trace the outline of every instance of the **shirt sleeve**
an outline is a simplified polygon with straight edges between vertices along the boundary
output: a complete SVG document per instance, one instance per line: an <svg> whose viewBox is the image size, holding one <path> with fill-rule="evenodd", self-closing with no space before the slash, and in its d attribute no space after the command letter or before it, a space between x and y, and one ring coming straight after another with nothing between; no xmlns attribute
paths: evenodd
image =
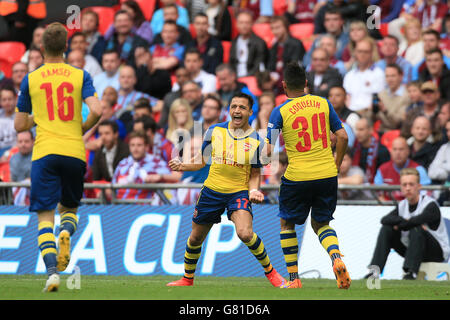
<svg viewBox="0 0 450 320"><path fill-rule="evenodd" d="M276 141L281 131L283 124L283 120L280 111L280 107L276 107L272 112L269 118L269 121L267 130L266 143L271 144L275 144Z"/></svg>
<svg viewBox="0 0 450 320"><path fill-rule="evenodd" d="M20 91L18 96L17 105L18 112L25 112L30 114L32 113L32 109L31 98L29 94L29 86L28 73L23 79L20 87Z"/></svg>
<svg viewBox="0 0 450 320"><path fill-rule="evenodd" d="M88 72L84 71L83 78L82 97L83 100L91 96L96 96L96 91L94 87L92 78Z"/></svg>
<svg viewBox="0 0 450 320"><path fill-rule="evenodd" d="M329 116L330 130L331 128L332 132L335 132L340 129L344 128L344 127L339 117L335 111L334 108L331 103L327 100L329 108Z"/></svg>

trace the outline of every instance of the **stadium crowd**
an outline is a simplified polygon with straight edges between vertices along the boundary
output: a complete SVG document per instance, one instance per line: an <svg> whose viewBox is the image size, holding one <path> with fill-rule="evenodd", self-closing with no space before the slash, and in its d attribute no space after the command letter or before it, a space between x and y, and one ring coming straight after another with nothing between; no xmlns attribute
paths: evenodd
<svg viewBox="0 0 450 320"><path fill-rule="evenodd" d="M252 127L265 136L271 111L286 100L282 86L283 66L294 59L306 69L308 84L305 92L328 98L342 120L349 137L349 148L339 174L339 183L350 185L375 184L399 185L399 170L407 167L418 168L422 185L450 183L450 1L436 0L289 0L266 1L179 0L141 1L126 0L111 7L83 8L79 29L69 29L70 37L66 54L67 63L90 72L103 108L102 120L84 136L88 167L85 182L126 184L190 182L203 183L208 173L208 166L198 172L171 172L167 162L174 156L188 158L201 147L201 138L210 125L227 120L229 99L237 92L249 93L255 100L251 122ZM40 43L45 26L32 11L20 6L11 12L0 2L0 12L9 27L9 34L0 34L2 42L23 41L26 48L21 56L10 64L0 64L0 177L2 181L23 181L30 178L33 132L17 134L14 129L14 108L22 79L29 72L36 70L44 61ZM277 162L263 168L263 184L279 184L287 163L282 137L277 148ZM155 205L162 200L150 190L122 189L115 195L120 199L151 199ZM185 189L164 193L171 202L181 204L195 203L199 190ZM374 196L365 191L340 191L340 199L369 199ZM29 37L23 34L22 17L26 14L33 17ZM27 203L26 190L17 189L15 195L17 203ZM402 200L401 193L379 193L378 198ZM433 194L441 203L450 200L449 191ZM85 197L98 197L100 193L87 189ZM276 194L266 193L267 202L276 201ZM372 16L367 9L371 4L379 7ZM110 22L104 12L114 10ZM0 62L8 52L1 51ZM88 115L85 107L83 117Z"/></svg>

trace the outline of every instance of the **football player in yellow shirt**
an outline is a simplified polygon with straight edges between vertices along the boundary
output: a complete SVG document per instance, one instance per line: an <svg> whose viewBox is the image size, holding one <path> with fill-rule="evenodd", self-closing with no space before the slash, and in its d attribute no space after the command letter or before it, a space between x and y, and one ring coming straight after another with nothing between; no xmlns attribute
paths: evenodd
<svg viewBox="0 0 450 320"><path fill-rule="evenodd" d="M339 288L348 288L351 282L349 274L341 258L336 232L329 225L336 207L337 199L337 174L347 147L348 138L342 123L328 100L324 98L304 93L304 89L306 85L306 77L304 69L295 62L291 62L284 68L284 76L283 87L288 98L286 102L274 109L270 115L266 140L267 154L270 156L278 134L282 133L288 158L288 166L281 182L279 193L279 214L281 225L280 240L290 280L284 287L289 288L301 288L302 285L298 275L298 240L296 235L295 226L304 224L311 210L311 224L321 243L330 256ZM336 158L333 157L330 138L330 130L337 136L336 152Z"/></svg>
<svg viewBox="0 0 450 320"><path fill-rule="evenodd" d="M51 23L45 30L43 36L44 64L24 77L20 90L15 118L15 128L17 132L29 130L36 124L36 138L32 157L30 211L38 213L38 243L48 274L48 278L44 291L57 291L60 283L58 272L66 269L70 259L70 238L77 228L77 211L83 192L84 175L86 170L85 148L82 137L100 118L101 108L90 75L85 71L66 64L63 57L67 44L67 31L61 23ZM61 219L58 252L56 248L56 242L54 232L54 214L57 205ZM84 100L91 111L83 124L81 112Z"/></svg>
<svg viewBox="0 0 450 320"><path fill-rule="evenodd" d="M195 171L201 169L210 161L210 170L200 194L195 208L191 233L187 241L184 259L185 274L181 279L167 284L169 286L192 286L197 263L201 253L201 246L214 223L220 223L223 212L227 209L227 216L235 225L237 235L246 245L264 269L266 276L273 286L279 287L286 282L273 267L271 263L263 242L253 230L252 222L253 218L251 203L261 203L264 199L264 195L258 190L260 185L260 169L262 165L260 161L260 155L264 142L248 123L252 111L253 99L245 93L238 93L231 98L230 109L231 121L211 126L206 132L201 151L191 159L191 163L183 163L177 158L170 160L169 165L173 171Z"/></svg>

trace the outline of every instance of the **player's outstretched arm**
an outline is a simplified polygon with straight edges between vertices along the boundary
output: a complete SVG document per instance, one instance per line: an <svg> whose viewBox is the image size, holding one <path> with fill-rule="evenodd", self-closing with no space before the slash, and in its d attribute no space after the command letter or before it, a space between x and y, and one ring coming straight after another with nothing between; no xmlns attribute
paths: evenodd
<svg viewBox="0 0 450 320"><path fill-rule="evenodd" d="M85 133L93 127L99 120L101 116L102 112L102 111L99 99L95 96L90 96L85 99L85 103L86 103L90 111L88 116L86 120L82 125L83 134Z"/></svg>
<svg viewBox="0 0 450 320"><path fill-rule="evenodd" d="M35 124L33 115L28 114L30 113L24 112L16 112L15 114L14 123L14 127L17 132L27 131L32 129Z"/></svg>
<svg viewBox="0 0 450 320"><path fill-rule="evenodd" d="M337 139L336 146L336 156L335 160L336 166L339 172L342 161L347 149L348 143L348 136L345 129L343 128L342 128L333 133L335 134Z"/></svg>
<svg viewBox="0 0 450 320"><path fill-rule="evenodd" d="M202 169L206 164L203 157L201 153L200 152L190 160L190 163L183 163L178 157L173 159L169 161L169 166L172 171L196 171Z"/></svg>
<svg viewBox="0 0 450 320"><path fill-rule="evenodd" d="M260 190L259 192L260 182L260 175L261 169L259 168L254 168L252 167L251 169L249 181L249 200L254 203L262 203L264 200L264 195Z"/></svg>

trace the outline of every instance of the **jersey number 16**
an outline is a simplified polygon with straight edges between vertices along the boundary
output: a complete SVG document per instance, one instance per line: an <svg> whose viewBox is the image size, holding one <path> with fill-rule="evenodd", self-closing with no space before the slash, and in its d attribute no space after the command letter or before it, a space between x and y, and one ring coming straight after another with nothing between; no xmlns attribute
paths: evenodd
<svg viewBox="0 0 450 320"><path fill-rule="evenodd" d="M58 118L63 121L68 121L73 120L74 116L74 100L71 95L65 96L65 89L68 94L73 92L74 88L72 84L68 82L63 82L56 88L57 100ZM41 83L40 89L45 90L46 96L48 115L50 121L55 120L55 116L53 98L53 90L52 83Z"/></svg>

